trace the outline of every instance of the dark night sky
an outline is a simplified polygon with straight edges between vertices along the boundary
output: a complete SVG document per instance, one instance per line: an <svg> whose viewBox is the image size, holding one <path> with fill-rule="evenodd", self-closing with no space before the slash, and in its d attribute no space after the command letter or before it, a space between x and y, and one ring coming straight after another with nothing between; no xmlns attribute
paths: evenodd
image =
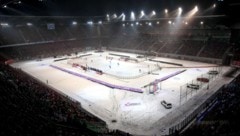
<svg viewBox="0 0 240 136"><path fill-rule="evenodd" d="M227 0L223 2L218 0L43 0L43 2L39 2L39 0L21 0L23 4L8 4L8 9L1 8L0 13L4 15L36 15L43 16L47 15L54 16L102 16L108 13L114 13L121 14L122 12L126 13L130 13L130 11L134 11L139 12L142 10L149 12L153 10L157 11L163 11L166 7L170 10L174 10L180 6L187 11L196 5L203 9L210 7L213 3L217 3L221 8L227 5ZM8 1L6 0L0 0L1 6ZM220 10L220 14L222 14L221 11L224 12L225 10Z"/></svg>

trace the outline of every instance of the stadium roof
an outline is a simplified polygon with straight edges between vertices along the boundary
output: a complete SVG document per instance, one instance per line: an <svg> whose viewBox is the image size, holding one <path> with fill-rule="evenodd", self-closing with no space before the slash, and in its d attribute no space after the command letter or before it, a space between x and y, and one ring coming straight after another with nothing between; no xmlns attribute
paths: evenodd
<svg viewBox="0 0 240 136"><path fill-rule="evenodd" d="M149 13L155 10L157 14L160 12L164 12L165 9L168 9L169 11L173 11L181 7L185 13L193 8L196 4L201 12L203 12L215 4L216 6L215 10L210 14L215 15L226 15L232 18L232 20L240 20L240 14L238 14L240 10L240 4L239 0L0 0L0 15L5 16L5 15L24 16L106 16L106 14L113 14L120 15L124 13L128 15L133 11L136 13L140 13L141 11L145 11L145 13Z"/></svg>
<svg viewBox="0 0 240 136"><path fill-rule="evenodd" d="M225 0L168 0L0 0L1 7L0 11L2 15L23 15L54 16L99 16L104 15L108 13L117 13L119 14L123 12L139 11L143 10L148 11L154 10L159 11L165 9L175 9L180 6L184 9L189 9L187 8L192 7L195 5L199 5L200 8L205 9L211 6L216 3L221 10L217 10L218 14L223 14L227 10L223 10L229 3Z"/></svg>

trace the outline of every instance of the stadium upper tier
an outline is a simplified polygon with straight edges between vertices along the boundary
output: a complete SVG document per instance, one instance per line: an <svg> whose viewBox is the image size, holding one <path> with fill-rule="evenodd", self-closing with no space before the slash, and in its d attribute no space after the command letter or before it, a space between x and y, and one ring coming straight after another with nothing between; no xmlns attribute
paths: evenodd
<svg viewBox="0 0 240 136"><path fill-rule="evenodd" d="M231 33L230 29L224 25L225 17L216 17L196 18L189 20L185 18L178 20L175 18L167 18L155 20L127 21L122 22L106 21L99 23L79 23L78 19L74 18L65 18L19 17L9 17L5 18L2 18L0 33L0 45L1 51L11 57L18 58L40 57L41 56L57 55L67 53L75 52L83 49L87 47L91 47L98 48L103 47L122 48L136 50L141 50L151 52L165 53L212 58L222 58L225 52L230 48L229 44ZM24 46L26 45L49 45L47 46ZM39 53L35 53L36 48L38 48ZM11 50L7 49L11 46ZM48 51L53 48L55 48L52 50Z"/></svg>

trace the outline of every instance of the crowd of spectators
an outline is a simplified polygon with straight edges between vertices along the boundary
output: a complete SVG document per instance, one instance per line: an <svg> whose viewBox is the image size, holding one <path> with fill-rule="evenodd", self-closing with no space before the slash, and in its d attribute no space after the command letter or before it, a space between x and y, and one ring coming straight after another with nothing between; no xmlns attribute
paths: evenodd
<svg viewBox="0 0 240 136"><path fill-rule="evenodd" d="M227 40L217 38L219 39L215 39L211 38L211 40L210 38L204 49L200 54L199 56L201 57L216 58L220 58L218 57L222 58L224 54L230 46L229 45L229 41Z"/></svg>
<svg viewBox="0 0 240 136"><path fill-rule="evenodd" d="M121 37L116 37L112 39L104 40L105 45L109 47L126 49L130 49L144 51L153 51L157 53L167 53L181 55L193 56L198 57L202 57L213 58L222 59L228 48L230 48L228 41L222 41L222 39L195 40L191 39L182 39L178 37L175 37L172 39L155 36L154 37L144 36L140 36L140 38L135 36L134 37L120 36ZM170 34L169 37L171 36Z"/></svg>
<svg viewBox="0 0 240 136"><path fill-rule="evenodd" d="M196 121L193 125L182 134L180 135L185 136L235 136L239 136L240 134L240 129L239 125L240 119L239 115L240 113L240 76L238 76L235 81L226 86L221 92L218 96L217 103L210 111L203 115L203 119L200 120L200 119Z"/></svg>
<svg viewBox="0 0 240 136"><path fill-rule="evenodd" d="M229 47L229 42L231 33L229 28L212 23L210 28L205 25L202 27L196 27L200 24L191 24L191 26L178 28L176 27L169 27L167 22L163 22L159 24L153 23L151 27L147 24L150 22L138 22L143 25L138 26L128 23L126 23L124 27L121 23L115 23L103 24L100 26L92 26L80 24L78 25L72 25L66 24L67 19L52 19L51 24L54 26L49 28L47 19L41 18L39 22L35 22L35 24L28 23L28 25L23 25L21 21L17 23L14 18L8 21L13 20L15 25L6 25L0 29L0 46L5 46L17 44L22 44L41 45L42 47L38 53L34 52L37 56L46 55L49 50L55 50L60 48L64 48L64 53L69 53L70 48L74 52L79 50L88 46L98 46L122 48L145 51L153 51L159 53L165 53L212 58L219 58L221 59ZM31 54L32 50L29 45L22 48L18 47L2 49L0 51L7 54L10 53L9 57L25 59L33 56ZM77 46L67 46L65 45L77 44ZM53 48L51 46L59 46ZM50 53L52 56L55 53ZM10 50L13 52L8 52Z"/></svg>
<svg viewBox="0 0 240 136"><path fill-rule="evenodd" d="M198 54L205 44L204 41L190 41L186 40L188 41L183 41L182 45L183 45L179 50L177 53L177 54L186 55L193 56L197 56Z"/></svg>
<svg viewBox="0 0 240 136"><path fill-rule="evenodd" d="M7 65L3 64L3 58L2 61L0 64L0 94L1 92L0 101L0 121L1 119L0 128L1 130L0 135L100 135L103 133L109 134L108 133L105 122L93 116L81 108L81 104L77 102L72 101L66 97L59 94L55 91L45 86L21 71L21 70L13 68Z"/></svg>
<svg viewBox="0 0 240 136"><path fill-rule="evenodd" d="M18 46L14 47L2 48L0 52L1 52L10 58L16 59L17 60L21 60L38 59L50 57L54 57L66 55L71 55L69 54L85 51L87 47L96 48L97 48L97 43L98 43L97 39L93 39L91 40L83 40L65 41L57 42L45 43L30 45Z"/></svg>
<svg viewBox="0 0 240 136"><path fill-rule="evenodd" d="M0 128L0 135L44 135L77 136L91 136L95 135L102 136L126 136L130 135L117 130L113 131L108 130L105 122L98 118L94 116L82 108L80 103L73 101L66 96L64 96L34 79L19 69L12 68L12 67L3 63L7 60L0 56L0 108L0 121L1 119Z"/></svg>
<svg viewBox="0 0 240 136"><path fill-rule="evenodd" d="M9 47L5 49L1 49L1 53L10 54L9 56L13 58L27 59L32 58L31 52L34 52L35 56L41 57L41 55L52 54L46 56L52 56L59 54L58 49L64 49L59 53L64 54L71 52L76 52L88 46L96 46L113 47L127 49L146 51L153 51L159 53L165 53L212 58L223 58L223 56L229 47L230 31L228 28L224 28L218 29L213 27L208 29L204 28L188 27L184 27L180 29L174 28L169 29L169 26L165 26L165 23L157 25L155 24L150 27L143 22L142 21L142 26L138 26L134 27L129 24L124 27L120 24L116 23L104 24L101 26L75 25L71 25L55 23L53 28L49 28L44 18L42 24L28 25L11 25L1 28L0 33L0 46L4 46L17 44L20 45L28 44L34 45L34 48L40 52L33 51L32 47L28 46L19 47ZM70 45L74 43L74 46ZM50 51L56 51L53 53Z"/></svg>

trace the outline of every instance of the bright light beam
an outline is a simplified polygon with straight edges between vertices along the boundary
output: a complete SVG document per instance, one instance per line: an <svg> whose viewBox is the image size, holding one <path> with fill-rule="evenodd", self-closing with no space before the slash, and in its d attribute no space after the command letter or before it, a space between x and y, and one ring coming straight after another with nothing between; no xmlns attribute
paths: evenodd
<svg viewBox="0 0 240 136"><path fill-rule="evenodd" d="M156 12L154 11L152 11L152 16L155 16L156 14Z"/></svg>
<svg viewBox="0 0 240 136"><path fill-rule="evenodd" d="M198 11L199 10L197 5L196 7L195 5L194 9L193 9L186 14L186 18L189 19L193 17Z"/></svg>
<svg viewBox="0 0 240 136"><path fill-rule="evenodd" d="M216 8L216 4L213 4L213 8Z"/></svg>
<svg viewBox="0 0 240 136"><path fill-rule="evenodd" d="M115 14L113 14L113 18L117 18L117 15Z"/></svg>
<svg viewBox="0 0 240 136"><path fill-rule="evenodd" d="M165 10L165 14L168 14L168 10L166 8Z"/></svg>
<svg viewBox="0 0 240 136"><path fill-rule="evenodd" d="M198 10L198 6L195 6L194 10L197 12Z"/></svg>
<svg viewBox="0 0 240 136"><path fill-rule="evenodd" d="M126 17L124 13L123 13L117 18L120 19L122 18L122 21L125 21Z"/></svg>
<svg viewBox="0 0 240 136"><path fill-rule="evenodd" d="M110 20L109 14L106 15L107 21L111 21Z"/></svg>
<svg viewBox="0 0 240 136"><path fill-rule="evenodd" d="M181 16L182 12L182 8L180 6L178 9L178 16Z"/></svg>
<svg viewBox="0 0 240 136"><path fill-rule="evenodd" d="M131 12L131 20L135 20L135 16L134 12Z"/></svg>
<svg viewBox="0 0 240 136"><path fill-rule="evenodd" d="M145 16L145 14L143 10L142 10L139 18L141 18Z"/></svg>
<svg viewBox="0 0 240 136"><path fill-rule="evenodd" d="M125 14L123 14L122 19L122 21L125 21L126 18Z"/></svg>

